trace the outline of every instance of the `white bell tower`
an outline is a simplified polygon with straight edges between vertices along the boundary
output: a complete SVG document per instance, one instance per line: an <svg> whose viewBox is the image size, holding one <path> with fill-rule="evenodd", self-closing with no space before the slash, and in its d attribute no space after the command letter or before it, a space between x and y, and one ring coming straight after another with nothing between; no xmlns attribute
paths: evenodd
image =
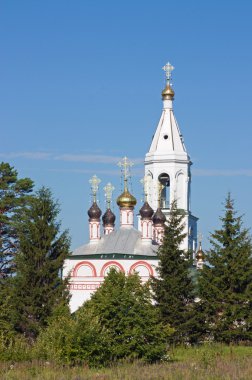
<svg viewBox="0 0 252 380"><path fill-rule="evenodd" d="M192 163L184 145L184 141L173 111L173 102L175 93L172 88L171 79L171 74L174 68L169 62L163 67L166 77L166 86L162 93L163 105L163 110L148 153L145 158L145 176L147 176L148 186L148 202L155 212L160 204L161 208L167 219L169 218L170 206L174 199L177 201L177 208L184 212L185 216L184 223L187 236L184 241L181 248L186 250L191 249L195 252L197 245L197 222L198 218L192 215L190 208L190 194L191 176L190 167ZM161 188L161 196L160 193L160 186Z"/></svg>

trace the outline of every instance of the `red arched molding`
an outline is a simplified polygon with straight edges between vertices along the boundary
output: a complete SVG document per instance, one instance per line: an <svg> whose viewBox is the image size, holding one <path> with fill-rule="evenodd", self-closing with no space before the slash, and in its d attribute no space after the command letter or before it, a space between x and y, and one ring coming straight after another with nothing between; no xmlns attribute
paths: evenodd
<svg viewBox="0 0 252 380"><path fill-rule="evenodd" d="M125 272L124 269L121 264L116 261L110 261L106 263L105 263L102 268L101 271L101 272L100 276L103 277L104 277L105 270L110 266L115 266L119 268L123 273Z"/></svg>
<svg viewBox="0 0 252 380"><path fill-rule="evenodd" d="M139 261L135 263L130 267L129 273L132 274L137 267L138 266L145 266L148 270L151 276L155 275L154 274L153 269L150 264L144 261Z"/></svg>
<svg viewBox="0 0 252 380"><path fill-rule="evenodd" d="M90 262L86 261L83 261L81 262L75 266L74 270L73 271L73 277L76 277L77 275L77 273L80 267L85 266L89 266L87 267L91 268L93 277L97 277L96 269L94 265Z"/></svg>

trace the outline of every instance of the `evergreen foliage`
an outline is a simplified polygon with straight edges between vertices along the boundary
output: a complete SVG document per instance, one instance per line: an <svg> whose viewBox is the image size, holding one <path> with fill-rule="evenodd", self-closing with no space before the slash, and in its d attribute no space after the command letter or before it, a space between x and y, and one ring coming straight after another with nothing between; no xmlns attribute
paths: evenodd
<svg viewBox="0 0 252 380"><path fill-rule="evenodd" d="M78 364L86 364L90 366L105 366L120 360L128 360L141 359L147 362L155 362L165 357L167 349L167 337L172 331L169 327L165 327L160 321L158 310L152 305L149 287L141 284L139 276L135 274L127 277L122 273L112 269L101 286L83 306L72 316L58 316L50 321L49 326L40 333L35 348L36 356L45 359L52 359L59 363Z"/></svg>
<svg viewBox="0 0 252 380"><path fill-rule="evenodd" d="M205 327L208 337L218 341L229 342L247 341L252 341L252 248L251 241L248 230L243 227L242 218L236 215L234 208L234 203L229 193L225 205L225 211L224 216L220 218L222 224L221 229L215 230L210 239L211 247L210 251L206 255L206 261L199 278L199 286L201 305L204 312Z"/></svg>
<svg viewBox="0 0 252 380"><path fill-rule="evenodd" d="M148 285L142 285L138 274L135 274L127 276L123 273L112 269L99 289L93 295L90 300L85 303L78 313L86 313L86 310L90 310L95 317L97 317L101 325L109 335L111 343L111 360L130 359L142 359L148 362L158 361L165 355L167 347L167 337L171 334L172 330L160 322L160 316L156 307L152 305L150 289Z"/></svg>
<svg viewBox="0 0 252 380"><path fill-rule="evenodd" d="M23 333L26 337L33 338L37 336L40 328L46 326L48 322L48 318L52 315L54 311L68 302L68 292L66 287L67 283L60 278L60 272L65 259L69 253L69 238L66 231L59 235L60 224L56 221L59 211L58 205L52 198L51 192L47 188L42 188L37 193L30 201L29 207L19 213L19 223L17 223L17 235L19 242L19 251L16 257L16 275L14 281L12 306L16 313L16 317L15 326L17 331Z"/></svg>
<svg viewBox="0 0 252 380"><path fill-rule="evenodd" d="M12 301L12 294L10 285L8 280L6 279L5 278L4 284L1 284L0 289L0 335L4 336L6 340L7 339L14 336L15 334L12 317L12 311L10 307L10 305Z"/></svg>
<svg viewBox="0 0 252 380"><path fill-rule="evenodd" d="M170 336L170 341L175 344L188 342L193 343L197 341L198 322L195 311L194 306L195 291L191 273L192 267L192 263L188 256L187 258L184 251L180 249L180 245L185 237L183 221L184 215L177 208L176 202L173 202L171 206L170 215L168 224L165 228L164 237L158 251L158 256L159 262L157 270L159 278L153 278L152 282L156 304L160 311L164 322L170 325L176 331Z"/></svg>
<svg viewBox="0 0 252 380"><path fill-rule="evenodd" d="M33 182L28 178L18 179L18 174L16 170L7 163L2 162L0 165L0 284L3 283L3 280L15 272L14 261L14 257L17 252L17 246L18 244L16 231L14 223L17 212L26 205L30 197L29 194L33 188Z"/></svg>

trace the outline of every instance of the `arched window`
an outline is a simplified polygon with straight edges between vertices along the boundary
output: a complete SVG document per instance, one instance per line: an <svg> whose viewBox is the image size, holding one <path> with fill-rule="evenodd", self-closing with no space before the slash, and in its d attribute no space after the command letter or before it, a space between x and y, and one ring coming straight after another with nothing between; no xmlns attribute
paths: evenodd
<svg viewBox="0 0 252 380"><path fill-rule="evenodd" d="M101 271L100 277L101 275L101 277L105 277L108 273L111 268L115 268L117 270L124 272L124 269L120 263L115 261L110 261L106 263L105 263L102 268Z"/></svg>
<svg viewBox="0 0 252 380"><path fill-rule="evenodd" d="M72 276L75 277L96 277L97 275L95 267L91 262L86 261L82 261L75 266Z"/></svg>
<svg viewBox="0 0 252 380"><path fill-rule="evenodd" d="M168 174L166 173L161 173L158 178L159 182L162 186L160 201L162 210L163 209L166 209L170 207L170 178Z"/></svg>
<svg viewBox="0 0 252 380"><path fill-rule="evenodd" d="M141 277L149 277L154 275L153 270L150 264L146 262L142 261L137 261L139 262L134 263L131 267L129 271L130 274L133 274L134 272L138 272Z"/></svg>

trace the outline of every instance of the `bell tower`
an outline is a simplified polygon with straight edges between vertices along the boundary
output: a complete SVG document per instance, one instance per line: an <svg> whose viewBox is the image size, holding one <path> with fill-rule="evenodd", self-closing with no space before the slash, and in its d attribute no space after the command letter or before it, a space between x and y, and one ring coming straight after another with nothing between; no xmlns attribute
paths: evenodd
<svg viewBox="0 0 252 380"><path fill-rule="evenodd" d="M148 202L155 212L159 207L169 220L170 206L175 199L178 207L184 215L185 231L187 235L183 243L181 248L186 250L191 249L195 252L197 244L197 222L198 218L192 215L190 205L191 168L192 163L184 145L184 141L174 114L173 107L174 97L175 93L172 86L172 72L174 68L169 62L162 68L165 72L166 82L166 86L162 93L163 107L161 117L152 140L149 151L145 157L145 176L147 176L148 198Z"/></svg>

